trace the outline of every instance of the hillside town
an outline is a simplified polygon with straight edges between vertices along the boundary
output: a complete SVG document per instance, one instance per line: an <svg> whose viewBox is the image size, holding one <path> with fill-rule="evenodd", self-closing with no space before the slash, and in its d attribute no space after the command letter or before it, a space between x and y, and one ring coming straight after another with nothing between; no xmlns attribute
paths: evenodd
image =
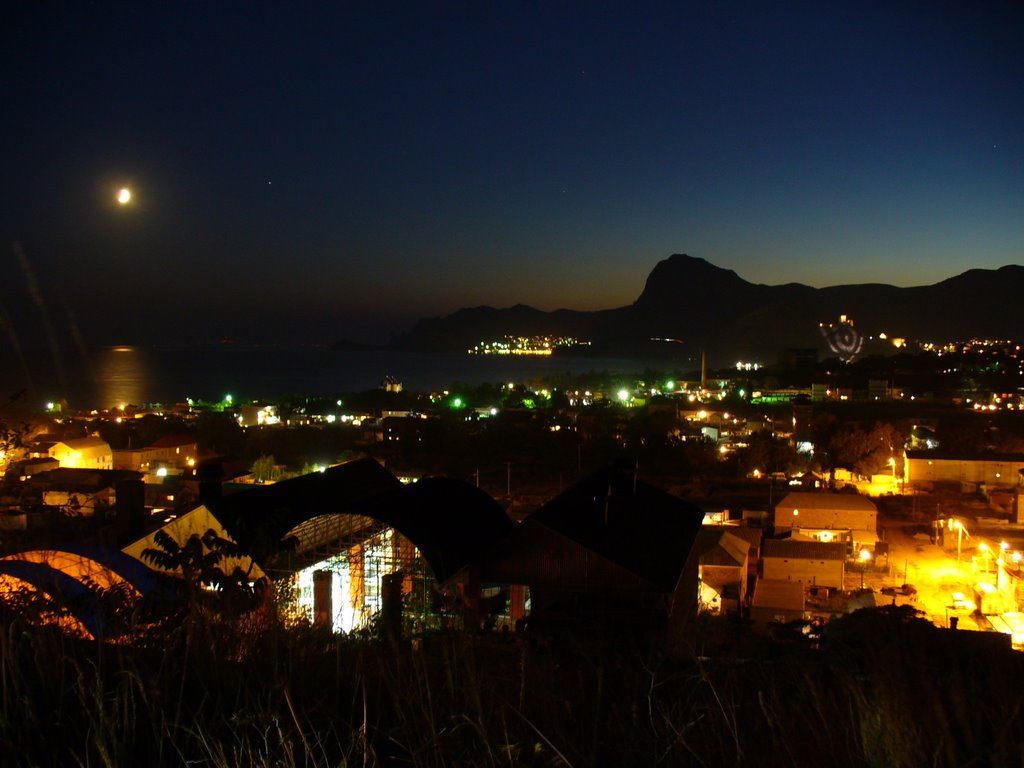
<svg viewBox="0 0 1024 768"><path fill-rule="evenodd" d="M358 632L385 616L399 635L452 623L515 633L535 628L613 623L657 627L673 645L691 644L696 616L741 620L770 633L773 626L801 626L812 634L839 615L883 605L907 606L940 629L986 633L996 642L1024 648L1020 489L1024 482L1024 435L1013 412L1021 407L1018 348L1007 341L924 346L915 353L845 362L788 355L777 365L738 363L733 369L696 372L685 378L651 373L644 380L603 374L569 382L510 382L413 394L389 376L377 391L277 402L218 401L81 411L56 403L22 421L7 419L0 495L0 571L7 596L23 588L60 600L71 582L86 590L101 572L108 579L128 578L113 563L133 559L132 569L177 572L182 563L157 556L169 538L180 548L213 532L205 546L225 573L244 573L249 584L263 578L281 587L280 611L340 633ZM111 630L83 607L78 632L104 638ZM231 555L210 542L232 542Z"/></svg>

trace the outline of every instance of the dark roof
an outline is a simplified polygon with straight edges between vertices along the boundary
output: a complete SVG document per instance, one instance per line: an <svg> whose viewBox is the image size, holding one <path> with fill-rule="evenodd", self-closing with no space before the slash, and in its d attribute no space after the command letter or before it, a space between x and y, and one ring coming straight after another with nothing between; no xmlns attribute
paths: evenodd
<svg viewBox="0 0 1024 768"><path fill-rule="evenodd" d="M729 533L742 539L748 543L752 550L759 550L763 539L763 531L759 528L752 528L747 525L726 524L722 527Z"/></svg>
<svg viewBox="0 0 1024 768"><path fill-rule="evenodd" d="M778 558L828 560L846 560L846 544L842 542L830 542L808 541L789 539L766 539L763 544L762 554L764 558Z"/></svg>
<svg viewBox="0 0 1024 768"><path fill-rule="evenodd" d="M149 448L164 448L177 447L196 444L196 438L188 435L176 434L178 435L166 435L159 438L150 444Z"/></svg>
<svg viewBox="0 0 1024 768"><path fill-rule="evenodd" d="M366 506L364 513L389 525L412 541L431 567L438 581L443 582L480 555L482 550L492 545L512 530L513 524L497 502L478 488L460 480L442 477L431 477L403 487L398 491L375 500Z"/></svg>
<svg viewBox="0 0 1024 768"><path fill-rule="evenodd" d="M51 470L34 474L28 481L33 487L58 490L96 491L113 486L121 480L142 480L142 473L132 470L121 470L59 467Z"/></svg>
<svg viewBox="0 0 1024 768"><path fill-rule="evenodd" d="M703 526L698 533L693 549L700 558L701 565L737 566L743 564L743 558L749 554L750 545L746 540L734 535L730 528L723 526ZM726 538L727 534L732 538Z"/></svg>
<svg viewBox="0 0 1024 768"><path fill-rule="evenodd" d="M526 520L531 524L542 524L667 591L675 589L702 523L703 513L700 508L636 479L632 473L608 468L590 475L545 505Z"/></svg>
<svg viewBox="0 0 1024 768"><path fill-rule="evenodd" d="M46 456L48 457L42 457L25 459L19 462L22 467L31 467L37 465L43 465L52 464L59 465L59 460L55 458Z"/></svg>
<svg viewBox="0 0 1024 768"><path fill-rule="evenodd" d="M511 529L512 524L498 504L484 492L463 481L440 477L427 478L406 486L373 459L360 459L327 470L229 495L207 503L207 507L244 548L255 541L280 540L302 523L324 515L345 514L371 518L397 530L414 544L431 567L437 579L443 582Z"/></svg>
<svg viewBox="0 0 1024 768"><path fill-rule="evenodd" d="M1024 453L984 451L962 452L947 450L920 450L906 450L906 458L911 459L919 459L953 461L976 461L1024 463Z"/></svg>
<svg viewBox="0 0 1024 768"><path fill-rule="evenodd" d="M344 513L363 514L362 507L370 499L401 488L401 482L373 459L361 459L328 468L323 472L316 472L268 485L260 485L207 501L206 506L242 546L251 545L254 540L279 540L297 525L318 515Z"/></svg>
<svg viewBox="0 0 1024 768"><path fill-rule="evenodd" d="M780 509L787 510L796 507L808 510L836 512L877 512L877 507L868 497L855 493L839 493L828 491L790 491L776 505L776 510Z"/></svg>

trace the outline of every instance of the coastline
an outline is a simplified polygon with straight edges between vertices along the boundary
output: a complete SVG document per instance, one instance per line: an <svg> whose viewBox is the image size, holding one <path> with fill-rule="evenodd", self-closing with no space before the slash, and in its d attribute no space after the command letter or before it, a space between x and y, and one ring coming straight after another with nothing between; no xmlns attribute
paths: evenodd
<svg viewBox="0 0 1024 768"><path fill-rule="evenodd" d="M333 345L246 344L231 342L213 342L194 346L164 345L98 347L85 353L56 355L41 349L26 350L24 367L13 355L0 357L0 393L27 390L26 396L38 403L65 400L78 407L108 408L126 404L177 403L189 398L219 399L229 392L237 399L271 400L287 396L313 396L376 389L387 376L399 380L405 388L420 391L436 391L457 382L475 385L597 372L629 376L651 369L679 374L693 370L693 364L681 355L679 360L577 355L527 356L484 356L461 353L432 353L374 347L340 349Z"/></svg>

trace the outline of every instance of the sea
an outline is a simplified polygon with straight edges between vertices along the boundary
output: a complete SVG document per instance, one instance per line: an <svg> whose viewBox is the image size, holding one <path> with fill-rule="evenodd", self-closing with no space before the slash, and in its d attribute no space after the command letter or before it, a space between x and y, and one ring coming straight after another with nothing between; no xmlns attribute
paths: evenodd
<svg viewBox="0 0 1024 768"><path fill-rule="evenodd" d="M310 345L253 345L234 343L215 343L188 347L110 346L72 351L48 349L20 350L0 347L0 409L12 400L31 401L33 407L62 401L74 409L104 409L128 405L171 404L193 400L219 401L230 394L236 402L254 400L269 401L292 396L322 396L375 389L388 377L401 382L405 390L438 391L458 382L471 385L490 383L549 381L563 377L595 373L633 377L652 370L679 377L694 368L693 360L642 359L577 356L485 356L454 353L436 354L389 350L342 350Z"/></svg>

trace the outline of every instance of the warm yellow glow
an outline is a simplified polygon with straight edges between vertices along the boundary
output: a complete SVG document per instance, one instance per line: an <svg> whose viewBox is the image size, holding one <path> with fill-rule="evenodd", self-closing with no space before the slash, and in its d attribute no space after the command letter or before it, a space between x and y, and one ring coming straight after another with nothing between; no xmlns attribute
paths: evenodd
<svg viewBox="0 0 1024 768"><path fill-rule="evenodd" d="M117 195L117 200L119 204L124 205L130 202L132 195L130 190L126 187L120 189Z"/></svg>
<svg viewBox="0 0 1024 768"><path fill-rule="evenodd" d="M862 549L859 554L860 559L864 562L866 562L871 559L872 555L870 551L866 549Z"/></svg>

